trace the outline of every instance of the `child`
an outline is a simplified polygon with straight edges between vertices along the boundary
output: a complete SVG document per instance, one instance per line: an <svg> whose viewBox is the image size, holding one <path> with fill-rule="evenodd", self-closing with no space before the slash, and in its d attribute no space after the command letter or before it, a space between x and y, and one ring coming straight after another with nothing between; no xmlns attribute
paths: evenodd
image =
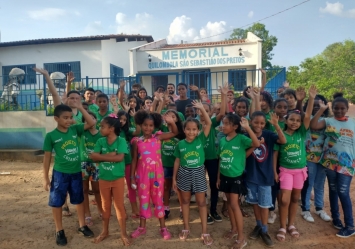
<svg viewBox="0 0 355 249"><path fill-rule="evenodd" d="M238 237L233 248L244 248L247 244L243 231L243 218L239 203L239 196L245 192L244 187L242 174L243 174L245 167L246 150L251 147L260 147L260 142L249 126L248 120L244 118L241 120L239 116L234 114L228 114L223 119L222 132L227 135L220 140L220 144L218 152L220 160L217 183L218 189L226 194L231 225L231 230L223 237L228 238ZM241 133L242 126L250 136L250 139Z"/></svg>
<svg viewBox="0 0 355 249"><path fill-rule="evenodd" d="M205 102L209 104L211 103L210 99L208 98L207 91L205 88L200 88L199 90L202 103L203 102Z"/></svg>
<svg viewBox="0 0 355 249"><path fill-rule="evenodd" d="M194 108L192 104L188 104L187 106L186 104L185 111L185 119L191 118L195 118L196 117L196 113Z"/></svg>
<svg viewBox="0 0 355 249"><path fill-rule="evenodd" d="M287 230L293 238L298 238L300 235L294 224L298 206L300 195L304 182L307 177L305 145L306 133L310 123L310 119L315 97L317 92L315 86L311 86L309 90L309 97L307 109L302 122L301 112L297 110L289 112L286 118L285 129L284 133L288 143L281 145L275 145L275 157L278 156L278 162L274 159L274 175L276 183L280 181L281 199L279 211L280 211L280 228L277 234L277 239L284 242L286 234L286 223L288 217L288 226ZM280 164L280 173L277 172L277 164Z"/></svg>
<svg viewBox="0 0 355 249"><path fill-rule="evenodd" d="M271 124L267 121L271 119L272 109L273 103L273 99L269 92L263 91L261 92L260 93L260 106L261 110L265 115L267 124L266 122L266 124L265 129L270 130L271 130L270 126Z"/></svg>
<svg viewBox="0 0 355 249"><path fill-rule="evenodd" d="M245 117L245 119L248 115L249 109L249 100L247 98L243 97L239 97L234 100L233 109L236 115L237 114L240 118Z"/></svg>
<svg viewBox="0 0 355 249"><path fill-rule="evenodd" d="M173 170L175 158L174 153L176 146L180 140L185 139L185 134L183 130L183 123L180 117L176 111L172 110L167 110L164 114L170 115L174 121L178 130L178 135L162 142L162 160L164 171L164 208L165 214L164 219L168 219L170 212L169 202L171 193L172 186ZM172 128L167 125L162 125L162 132L168 132Z"/></svg>
<svg viewBox="0 0 355 249"><path fill-rule="evenodd" d="M207 183L205 173L205 168L203 164L205 160L204 145L211 128L212 123L207 113L204 108L202 103L194 101L193 106L201 111L203 118L204 116L205 124L201 132L199 132L200 127L200 123L195 119L190 118L185 121L184 126L185 139L179 142L175 149L174 155L176 158L174 163L173 186L175 191L179 191L181 198L182 211L184 224L184 228L179 235L181 240L186 240L189 234L189 208L191 196L191 192L195 193L197 205L198 205L202 228L202 233L201 238L205 245L210 245L214 242L211 237L207 232L207 216L206 199L205 194L207 190Z"/></svg>
<svg viewBox="0 0 355 249"><path fill-rule="evenodd" d="M272 207L272 194L271 187L274 183L273 176L273 148L275 143L284 144L286 143L286 139L278 123L278 116L273 113L268 121L265 115L262 111L256 111L251 116L251 127L256 136L261 142L261 146L257 148L252 148L247 151L246 170L245 180L246 182L248 193L246 197L247 202L253 205L254 213L256 220L256 226L249 236L250 239L256 239L260 236L267 247L272 247L274 244L269 234L267 225L269 208ZM263 130L268 122L275 127L277 134L268 130Z"/></svg>
<svg viewBox="0 0 355 249"><path fill-rule="evenodd" d="M227 104L228 102L227 107L228 107L227 111L231 113L234 112L233 107L235 97L234 95L234 91L230 90L229 90L227 94Z"/></svg>
<svg viewBox="0 0 355 249"><path fill-rule="evenodd" d="M101 198L99 190L99 171L97 165L89 157L90 153L92 153L94 149L96 142L101 136L100 132L96 128L96 126L92 126L82 134L80 145L81 159L81 167L83 183L84 198L85 214L85 223L89 226L93 225L89 204L89 199L88 195L89 187L89 182L91 182L92 192L94 193L97 207L100 215L100 217L102 213ZM92 119L96 120L96 115L90 111L89 113ZM85 123L85 118L83 118L81 123Z"/></svg>
<svg viewBox="0 0 355 249"><path fill-rule="evenodd" d="M336 235L342 238L347 238L355 234L353 218L352 202L350 198L350 188L354 173L355 143L354 138L355 128L355 124L354 120L345 116L349 108L349 104L347 100L342 97L344 96L340 93L334 95L334 99L332 103L332 110L335 117L319 120L324 111L329 107L322 102L320 102L320 109L313 118L311 124L311 128L315 130L325 129L326 138L324 142L323 151L323 156L320 162L326 169L326 173L329 187L329 196L333 226L340 230ZM339 211L338 199L340 199L344 215L345 226L341 223Z"/></svg>
<svg viewBox="0 0 355 249"><path fill-rule="evenodd" d="M293 89L290 88L285 90L280 94L280 98L283 98L287 100L288 104L288 110L291 111L296 110L297 102L296 93L297 92Z"/></svg>
<svg viewBox="0 0 355 249"><path fill-rule="evenodd" d="M152 105L153 101L154 100L150 97L148 96L144 98L143 102L143 106L144 110L149 111Z"/></svg>
<svg viewBox="0 0 355 249"><path fill-rule="evenodd" d="M120 133L120 122L116 114L110 114L101 121L100 132L103 137L99 139L96 143L93 153L91 153L89 157L94 161L99 162L99 184L102 201L102 207L103 211L102 215L103 227L101 234L94 240L94 243L98 243L105 239L109 234L109 221L111 213L112 200L114 205L121 232L121 238L124 245L129 247L130 241L126 232L126 216L124 204L124 174L125 170L124 159L124 154L128 154L126 141L123 138L119 137Z"/></svg>
<svg viewBox="0 0 355 249"><path fill-rule="evenodd" d="M65 105L59 105L54 108L54 118L57 123L57 128L46 135L43 147L45 152L43 165L44 171L44 181L43 186L47 192L50 188L49 204L52 208L53 216L56 228L56 241L57 245L67 245L67 240L62 225L62 207L65 201L68 191L70 196L70 200L72 204L76 205L80 227L77 231L87 237L94 237L93 232L85 225L84 202L83 187L80 162L79 157L79 152L78 137L82 135L84 131L95 125L95 121L91 117L84 109L79 101L76 106L88 123L82 124L72 125L73 121L73 114L71 108ZM52 176L51 182L48 177L53 149L55 153L55 161Z"/></svg>
<svg viewBox="0 0 355 249"><path fill-rule="evenodd" d="M102 93L96 96L96 103L99 108L100 109L96 112L97 120L96 128L99 129L100 127L101 121L107 116L113 112L109 110L109 99L107 95Z"/></svg>
<svg viewBox="0 0 355 249"><path fill-rule="evenodd" d="M322 220L326 221L330 221L331 219L327 213L323 210L324 202L324 187L326 175L326 168L319 163L323 152L323 147L325 138L324 129L317 130L309 129L307 133L306 144L307 161L308 177L304 184L301 194L302 206L302 216L306 221L310 222L314 222L314 218L312 216L310 212L310 205L311 193L314 186L314 204L317 216L318 214ZM323 101L323 103L327 104L326 99L321 95L316 95L312 112L312 115L314 115L319 111L320 107L320 101ZM324 111L324 112L321 118L328 117L328 109ZM303 107L305 111L308 105L308 100Z"/></svg>
<svg viewBox="0 0 355 249"><path fill-rule="evenodd" d="M141 87L138 91L137 97L140 98L141 101L143 102L148 96L146 89L143 87Z"/></svg>
<svg viewBox="0 0 355 249"><path fill-rule="evenodd" d="M155 208L154 212L160 223L160 235L166 240L170 239L171 235L165 225L163 203L162 196L164 192L164 173L161 158L161 140L166 140L178 135L178 130L171 115L164 115L164 119L171 127L172 131L165 133L158 132L153 134L154 129L160 127L162 123L162 116L157 113L149 113L140 109L134 116L136 124L141 126L143 136L132 139L132 153L131 176L131 186L133 189L137 188L140 202L140 225L131 235L132 238L136 238L146 233L146 219L151 218L150 200L151 198Z"/></svg>
<svg viewBox="0 0 355 249"><path fill-rule="evenodd" d="M85 101L89 106L89 110L92 112L97 113L99 111L99 107L94 103L93 102L95 98L95 90L92 88L87 88L85 91L84 95Z"/></svg>

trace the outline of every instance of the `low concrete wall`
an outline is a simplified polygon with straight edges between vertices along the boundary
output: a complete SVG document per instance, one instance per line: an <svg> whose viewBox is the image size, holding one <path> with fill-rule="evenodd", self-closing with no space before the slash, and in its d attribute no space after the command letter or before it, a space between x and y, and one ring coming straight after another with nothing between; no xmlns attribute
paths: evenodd
<svg viewBox="0 0 355 249"><path fill-rule="evenodd" d="M42 149L43 143L46 133L56 128L56 123L53 117L47 117L45 111L13 111L11 112L0 112L0 149Z"/></svg>

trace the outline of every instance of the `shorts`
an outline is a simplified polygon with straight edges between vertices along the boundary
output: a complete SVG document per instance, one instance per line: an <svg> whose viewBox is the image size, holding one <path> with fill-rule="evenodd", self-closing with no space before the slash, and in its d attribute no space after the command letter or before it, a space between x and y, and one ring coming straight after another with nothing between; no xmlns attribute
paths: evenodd
<svg viewBox="0 0 355 249"><path fill-rule="evenodd" d="M81 172L71 174L59 172L55 170L53 170L52 178L49 197L49 201L48 205L52 207L62 207L65 202L68 192L70 197L70 203L75 205L80 204L84 201L83 189L82 176Z"/></svg>
<svg viewBox="0 0 355 249"><path fill-rule="evenodd" d="M280 169L279 177L280 185L280 189L283 190L302 189L305 181L307 178L307 168L305 167L301 169L288 169L281 166Z"/></svg>
<svg viewBox="0 0 355 249"><path fill-rule="evenodd" d="M97 181L99 180L99 169L96 165L96 163L92 162L82 162L81 165L82 176L82 180Z"/></svg>
<svg viewBox="0 0 355 249"><path fill-rule="evenodd" d="M164 178L167 179L172 179L173 177L174 167L164 167L166 166L163 167L164 171Z"/></svg>
<svg viewBox="0 0 355 249"><path fill-rule="evenodd" d="M226 193L229 193L241 195L245 195L247 192L245 185L243 182L243 176L233 177L223 176L225 175L220 174L220 182L219 191Z"/></svg>
<svg viewBox="0 0 355 249"><path fill-rule="evenodd" d="M251 204L258 204L259 207L264 208L269 208L273 207L272 200L272 190L271 186L261 186L250 182L246 182L248 193L246 197L246 201Z"/></svg>
<svg viewBox="0 0 355 249"><path fill-rule="evenodd" d="M204 165L201 166L196 168L189 168L181 166L179 168L177 175L177 188L185 192L192 192L197 193L206 192L207 190L207 183L205 169Z"/></svg>

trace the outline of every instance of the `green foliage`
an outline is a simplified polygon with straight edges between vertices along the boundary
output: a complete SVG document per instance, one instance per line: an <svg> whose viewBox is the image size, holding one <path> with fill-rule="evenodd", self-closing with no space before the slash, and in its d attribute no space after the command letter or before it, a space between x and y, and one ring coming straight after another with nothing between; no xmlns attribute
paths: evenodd
<svg viewBox="0 0 355 249"><path fill-rule="evenodd" d="M298 66L292 66L287 69L287 80L291 83L291 87L294 88L301 86L308 88L312 84L316 85L320 93L330 100L332 99L332 95L337 92L343 92L345 97L355 104L355 93L354 89L355 83L355 42L351 40L347 40L343 42L338 42L330 45L320 54L312 58L307 58Z"/></svg>
<svg viewBox="0 0 355 249"><path fill-rule="evenodd" d="M275 36L269 35L269 31L267 30L266 29L265 25L260 23L255 23L250 27L246 29L234 29L232 34L231 34L229 39L246 39L248 34L246 33L251 32L263 40L262 47L262 67L264 68L268 67L272 67L271 61L273 57L274 54L271 53L273 49L277 44L278 40Z"/></svg>

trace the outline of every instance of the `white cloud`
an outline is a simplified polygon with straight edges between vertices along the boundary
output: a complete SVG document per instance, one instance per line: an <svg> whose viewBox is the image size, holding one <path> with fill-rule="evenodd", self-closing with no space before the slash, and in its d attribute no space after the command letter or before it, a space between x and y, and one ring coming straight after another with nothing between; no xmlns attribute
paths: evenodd
<svg viewBox="0 0 355 249"><path fill-rule="evenodd" d="M154 29L153 16L147 13L137 13L134 17L134 18L127 17L126 14L122 13L117 13L116 16L116 22L117 26L116 27L117 33L134 34L143 34L147 35L151 34L152 30L153 27Z"/></svg>
<svg viewBox="0 0 355 249"><path fill-rule="evenodd" d="M63 17L67 14L66 10L57 8L45 8L40 10L28 11L28 13L29 17L36 20L41 20L48 21L62 17Z"/></svg>
<svg viewBox="0 0 355 249"><path fill-rule="evenodd" d="M167 38L168 43L180 43L181 40L191 42L195 41L198 42L223 40L225 38L224 35L218 35L226 31L226 21L214 22L209 22L204 26L197 31L197 29L193 27L191 18L184 15L179 17L176 17L170 25L169 30L169 34ZM208 39L199 40L202 38L206 38Z"/></svg>
<svg viewBox="0 0 355 249"><path fill-rule="evenodd" d="M355 9L345 10L344 12L344 6L343 4L339 2L333 3L326 2L326 4L325 8L320 7L319 11L322 13L324 13L338 16L340 17L355 18Z"/></svg>
<svg viewBox="0 0 355 249"><path fill-rule="evenodd" d="M91 22L85 27L84 32L83 36L84 35L99 35L103 33L104 31L104 27L102 25L101 21L93 21L95 22Z"/></svg>
<svg viewBox="0 0 355 249"><path fill-rule="evenodd" d="M252 11L251 10L248 14L248 18L252 18L254 16L254 12Z"/></svg>

